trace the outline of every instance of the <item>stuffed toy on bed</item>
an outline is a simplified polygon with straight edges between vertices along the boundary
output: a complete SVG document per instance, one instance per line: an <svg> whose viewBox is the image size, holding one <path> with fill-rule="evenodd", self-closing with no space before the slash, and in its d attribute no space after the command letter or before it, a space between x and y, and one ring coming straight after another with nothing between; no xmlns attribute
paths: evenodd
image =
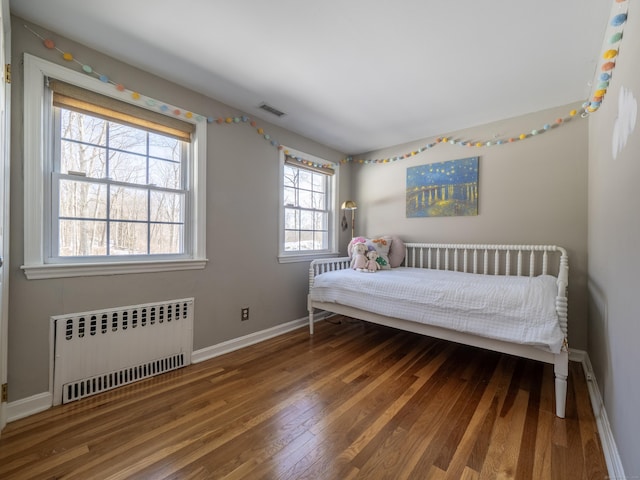
<svg viewBox="0 0 640 480"><path fill-rule="evenodd" d="M367 248L364 242L360 243L355 243L353 246L351 265L351 268L360 271L367 268L367 264L368 260L366 256Z"/></svg>
<svg viewBox="0 0 640 480"><path fill-rule="evenodd" d="M369 272L375 272L379 269L381 268L379 263L378 262L379 256L376 250L369 250L366 255L368 260L367 259L367 264L366 271Z"/></svg>

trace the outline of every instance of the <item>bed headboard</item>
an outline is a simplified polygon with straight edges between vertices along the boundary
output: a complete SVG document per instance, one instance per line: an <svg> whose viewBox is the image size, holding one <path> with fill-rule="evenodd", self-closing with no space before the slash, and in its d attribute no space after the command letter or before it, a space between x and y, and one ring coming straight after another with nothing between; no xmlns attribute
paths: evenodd
<svg viewBox="0 0 640 480"><path fill-rule="evenodd" d="M492 245L470 244L405 243L406 252L404 266L419 268L426 268L492 275L503 275L534 276L548 274L556 276L560 276L568 262L567 252L564 248L550 245Z"/></svg>

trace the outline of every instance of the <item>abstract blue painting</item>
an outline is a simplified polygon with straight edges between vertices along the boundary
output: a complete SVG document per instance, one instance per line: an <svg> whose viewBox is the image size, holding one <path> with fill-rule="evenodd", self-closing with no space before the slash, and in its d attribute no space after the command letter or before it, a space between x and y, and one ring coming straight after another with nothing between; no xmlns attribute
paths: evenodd
<svg viewBox="0 0 640 480"><path fill-rule="evenodd" d="M461 159L407 168L406 197L406 217L471 216L478 215L478 169L479 157Z"/></svg>

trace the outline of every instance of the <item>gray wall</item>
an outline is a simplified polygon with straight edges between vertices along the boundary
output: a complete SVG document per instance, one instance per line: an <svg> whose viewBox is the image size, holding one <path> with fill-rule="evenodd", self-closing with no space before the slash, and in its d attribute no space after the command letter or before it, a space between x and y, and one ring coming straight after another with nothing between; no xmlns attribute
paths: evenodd
<svg viewBox="0 0 640 480"><path fill-rule="evenodd" d="M640 478L640 376L638 368L640 361L640 305L638 298L640 263L640 202L637 185L640 178L640 126L636 124L626 146L614 160L612 152L612 140L617 122L625 117L617 105L622 85L632 92L637 104L640 97L640 65L637 61L640 56L640 18L635 11L630 13L612 80L601 109L590 117L589 132L589 251L588 281L590 294L589 317L589 352L598 384L626 474L630 478ZM629 4L630 11L635 5Z"/></svg>
<svg viewBox="0 0 640 480"><path fill-rule="evenodd" d="M9 364L10 402L49 390L49 317L53 315L185 297L195 297L194 349L199 349L306 316L307 270L309 262L278 264L278 151L247 125L208 125L207 145L207 254L210 261L204 270L192 271L27 281L19 267L23 262L23 187L22 174L23 116L23 72L21 67L23 51L76 69L80 66L64 62L58 52L45 49L41 41L23 27L24 21L13 17L12 33L13 80L12 84L11 221L11 255L9 321ZM214 100L103 55L56 34L50 34L58 45L112 79L146 95L205 115L226 116L241 113ZM287 146L333 161L338 161L343 157L341 153L265 122L258 122L276 139ZM345 200L350 170L345 168L341 178L340 201ZM240 309L243 305L251 307L250 321L240 322Z"/></svg>
<svg viewBox="0 0 640 480"><path fill-rule="evenodd" d="M587 255L587 120L577 117L563 125L531 138L510 144L480 148L443 144L412 157L387 164L355 164L353 175L353 192L359 207L356 221L357 233L371 235L394 233L409 241L460 243L503 243L556 244L568 249L570 268L569 310L569 341L572 348L587 349L587 291L586 287ZM479 216L468 217L406 218L405 205L406 171L408 167L463 158L479 155ZM575 104L544 111L473 128L448 135L453 138L475 140L509 137L541 128L559 117L566 117ZM427 139L359 156L364 159L379 159L416 150L433 140Z"/></svg>

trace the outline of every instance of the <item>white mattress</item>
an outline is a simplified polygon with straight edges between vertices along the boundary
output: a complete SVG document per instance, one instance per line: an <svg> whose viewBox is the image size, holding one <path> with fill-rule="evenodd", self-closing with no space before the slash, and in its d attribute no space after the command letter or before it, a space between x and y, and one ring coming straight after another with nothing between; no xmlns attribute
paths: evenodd
<svg viewBox="0 0 640 480"><path fill-rule="evenodd" d="M390 270L382 270L372 273L359 272L350 269L328 272L316 276L309 297L314 301L342 304L391 317L428 324L496 339L544 348L554 353L560 353L564 337L559 326L555 306L557 291L556 278L548 275L534 277L494 276L417 268L398 267Z"/></svg>

